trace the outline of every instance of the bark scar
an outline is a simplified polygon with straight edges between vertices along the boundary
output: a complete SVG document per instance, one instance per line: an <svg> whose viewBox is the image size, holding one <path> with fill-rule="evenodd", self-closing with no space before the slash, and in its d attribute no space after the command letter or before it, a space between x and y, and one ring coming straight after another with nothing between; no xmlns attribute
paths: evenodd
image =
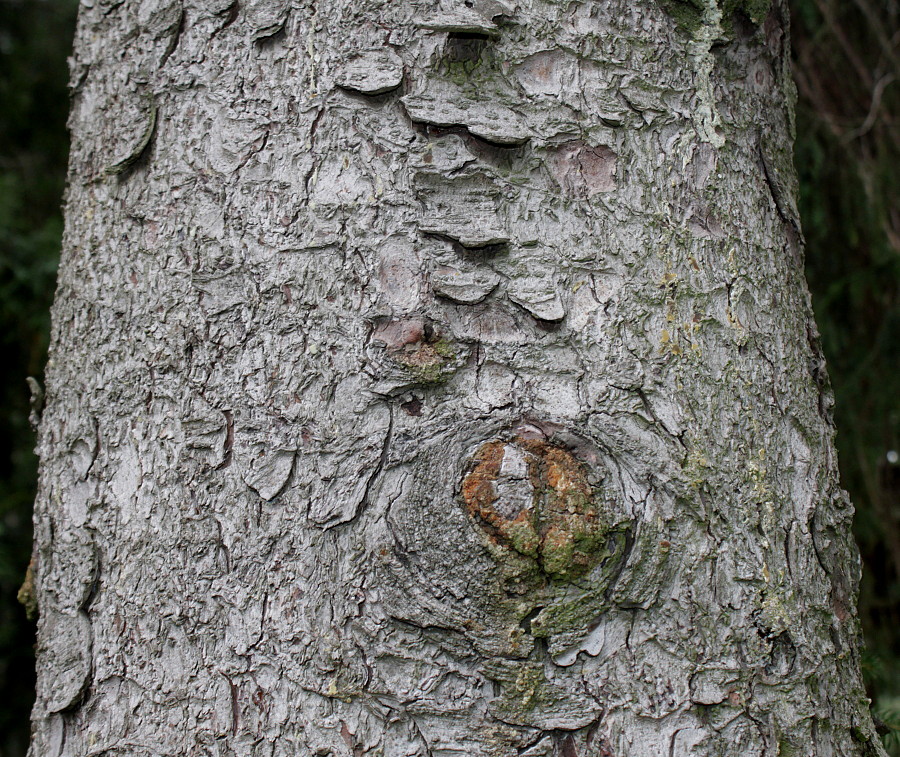
<svg viewBox="0 0 900 757"><path fill-rule="evenodd" d="M471 468L462 482L461 494L470 515L494 542L536 560L546 574L558 580L571 580L584 574L604 558L607 539L614 527L597 493L589 482L584 465L565 448L541 439L530 439L518 436L511 443L495 440L483 444L476 453Z"/></svg>

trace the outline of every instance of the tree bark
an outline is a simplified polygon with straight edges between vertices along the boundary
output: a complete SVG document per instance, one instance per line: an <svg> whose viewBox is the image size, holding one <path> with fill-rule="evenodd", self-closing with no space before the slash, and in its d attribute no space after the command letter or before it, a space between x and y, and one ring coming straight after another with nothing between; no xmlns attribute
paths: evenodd
<svg viewBox="0 0 900 757"><path fill-rule="evenodd" d="M82 0L73 66L72 147L64 243L39 447L43 467L36 510L35 585L41 614L32 755L650 756L882 754L861 681L855 599L860 564L848 530L853 509L839 486L827 383L803 276L791 151L792 99L784 0L465 1L295 0Z"/></svg>

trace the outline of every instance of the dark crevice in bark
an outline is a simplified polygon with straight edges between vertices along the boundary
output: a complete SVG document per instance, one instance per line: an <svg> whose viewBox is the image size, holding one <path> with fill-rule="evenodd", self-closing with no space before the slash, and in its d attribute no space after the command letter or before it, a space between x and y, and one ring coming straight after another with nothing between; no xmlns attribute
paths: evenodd
<svg viewBox="0 0 900 757"><path fill-rule="evenodd" d="M447 33L448 44L447 49L449 53L447 57L454 61L477 60L488 43L492 40L493 36L486 33L470 32L454 32Z"/></svg>
<svg viewBox="0 0 900 757"><path fill-rule="evenodd" d="M616 566L608 578L608 584L603 594L605 600L611 603L611 599L619 579L622 575L635 544L635 537L630 527L624 530L625 542L620 554L614 554L610 556L618 561ZM618 605L625 609L630 609L627 604ZM602 615L593 623L598 624Z"/></svg>
<svg viewBox="0 0 900 757"><path fill-rule="evenodd" d="M564 316L557 320L550 320L542 319L529 312L528 309L516 303L514 303L517 307L527 314L533 322L537 328L544 332L552 333L557 332L563 328L565 318Z"/></svg>
<svg viewBox="0 0 900 757"><path fill-rule="evenodd" d="M529 634L532 634L531 622L537 617L544 608L544 605L537 605L525 616L522 619L519 624L523 631Z"/></svg>
<svg viewBox="0 0 900 757"><path fill-rule="evenodd" d="M239 16L240 10L240 5L239 0L235 0L219 15L223 16L223 22L211 33L211 39L214 38L231 26L236 21Z"/></svg>
<svg viewBox="0 0 900 757"><path fill-rule="evenodd" d="M156 130L158 115L157 103L152 95L146 95L145 99L147 103L147 122L143 133L137 140L134 145L122 159L104 168L104 174L118 176L122 181L137 167L143 163Z"/></svg>
<svg viewBox="0 0 900 757"><path fill-rule="evenodd" d="M429 231L421 230L421 233L429 237L446 241L450 243L455 251L462 256L480 256L485 259L503 254L508 250L508 242L493 243L467 246L448 233L433 231Z"/></svg>
<svg viewBox="0 0 900 757"><path fill-rule="evenodd" d="M222 461L217 467L217 469L222 469L227 467L232 463L234 436L234 416L232 410L228 409L222 411L225 421L226 433L223 445L223 457Z"/></svg>
<svg viewBox="0 0 900 757"><path fill-rule="evenodd" d="M395 87L382 92L372 93L362 92L351 87L347 86L336 85L336 89L345 96L359 103L364 103L368 106L377 109L387 106L397 101L399 94L403 93L404 89L403 82Z"/></svg>
<svg viewBox="0 0 900 757"><path fill-rule="evenodd" d="M180 41L186 26L187 21L186 17L187 15L182 6L176 25L174 29L171 33L168 43L159 61L159 68L163 67L172 54L176 49Z"/></svg>
<svg viewBox="0 0 900 757"><path fill-rule="evenodd" d="M391 621L403 627L410 628L422 633L427 638L440 642L441 638L445 636L453 637L457 641L467 641L466 633L462 630L454 627L437 625L424 623L419 623L411 619L394 616L390 616ZM475 653L473 649L473 657Z"/></svg>
<svg viewBox="0 0 900 757"><path fill-rule="evenodd" d="M89 587L83 599L79 605L78 609L84 612L89 619L90 617L90 606L99 593L102 582L103 568L100 557L100 552L94 545L92 554L94 562L89 581Z"/></svg>
<svg viewBox="0 0 900 757"><path fill-rule="evenodd" d="M509 155L523 154L530 140L526 138L513 142L498 142L472 132L470 125L463 123L437 123L433 121L413 118L409 113L405 105L401 102L401 106L414 131L428 139L434 138L447 134L455 134L464 138L473 148L473 152L481 153L477 156L488 161L491 157L495 160L506 159Z"/></svg>
<svg viewBox="0 0 900 757"><path fill-rule="evenodd" d="M656 424L667 432L671 437L679 442L684 449L686 447L682 438L683 434L677 434L666 425L658 416L652 406L646 394L642 389L638 388L636 391L642 402L644 408Z"/></svg>
<svg viewBox="0 0 900 757"><path fill-rule="evenodd" d="M778 170L767 156L763 136L758 139L759 160L766 183L778 214L787 227L800 237L801 233L796 214L792 208L792 198L786 197L786 178L776 175Z"/></svg>

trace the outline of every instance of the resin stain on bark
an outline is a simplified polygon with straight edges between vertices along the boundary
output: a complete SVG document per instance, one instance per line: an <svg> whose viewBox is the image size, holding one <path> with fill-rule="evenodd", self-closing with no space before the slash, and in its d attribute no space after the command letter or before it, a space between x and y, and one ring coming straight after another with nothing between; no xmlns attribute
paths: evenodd
<svg viewBox="0 0 900 757"><path fill-rule="evenodd" d="M509 443L497 440L484 443L476 453L472 466L462 483L462 496L469 513L493 541L536 560L544 573L556 580L573 580L585 574L602 559L607 538L614 527L598 493L589 481L584 465L567 449L546 441L518 437Z"/></svg>

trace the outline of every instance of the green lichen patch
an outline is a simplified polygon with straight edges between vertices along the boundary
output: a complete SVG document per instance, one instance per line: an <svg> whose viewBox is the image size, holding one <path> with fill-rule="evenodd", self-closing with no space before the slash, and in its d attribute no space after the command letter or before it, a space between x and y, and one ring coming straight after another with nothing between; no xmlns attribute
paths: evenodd
<svg viewBox="0 0 900 757"><path fill-rule="evenodd" d="M730 20L735 12L740 12L748 18L754 24L761 24L767 16L771 7L771 0L726 0L722 3L723 17Z"/></svg>
<svg viewBox="0 0 900 757"><path fill-rule="evenodd" d="M660 5L675 22L678 28L692 36L694 32L702 26L704 6L700 0L659 0Z"/></svg>
<svg viewBox="0 0 900 757"><path fill-rule="evenodd" d="M448 36L443 55L439 60L437 67L438 73L444 78L460 86L479 84L484 85L495 79L499 71L499 62L496 58L497 49L484 38L476 35L452 34Z"/></svg>
<svg viewBox="0 0 900 757"><path fill-rule="evenodd" d="M723 0L719 2L699 0L658 0L659 4L663 9L674 21L677 28L693 38L705 23L705 14L709 3L714 9L717 5L720 10L723 24L730 27L731 20L736 12L740 12L753 23L759 25L765 20L771 7L771 0Z"/></svg>
<svg viewBox="0 0 900 757"><path fill-rule="evenodd" d="M519 666L516 677L509 681L509 685L505 687L502 703L506 715L520 714L551 703L552 698L549 694L546 677L541 666L526 663Z"/></svg>
<svg viewBox="0 0 900 757"><path fill-rule="evenodd" d="M573 728L581 727L593 722L598 713L598 704L570 686L563 687L548 678L543 663L498 659L486 664L482 670L482 675L500 685L500 695L489 704L492 714L504 722L543 729L553 728L563 721Z"/></svg>
<svg viewBox="0 0 900 757"><path fill-rule="evenodd" d="M378 327L374 336L375 340L385 344L388 356L414 378L418 384L436 384L445 382L457 369L460 361L457 351L451 342L437 334L429 324L419 319L408 319L388 322Z"/></svg>

